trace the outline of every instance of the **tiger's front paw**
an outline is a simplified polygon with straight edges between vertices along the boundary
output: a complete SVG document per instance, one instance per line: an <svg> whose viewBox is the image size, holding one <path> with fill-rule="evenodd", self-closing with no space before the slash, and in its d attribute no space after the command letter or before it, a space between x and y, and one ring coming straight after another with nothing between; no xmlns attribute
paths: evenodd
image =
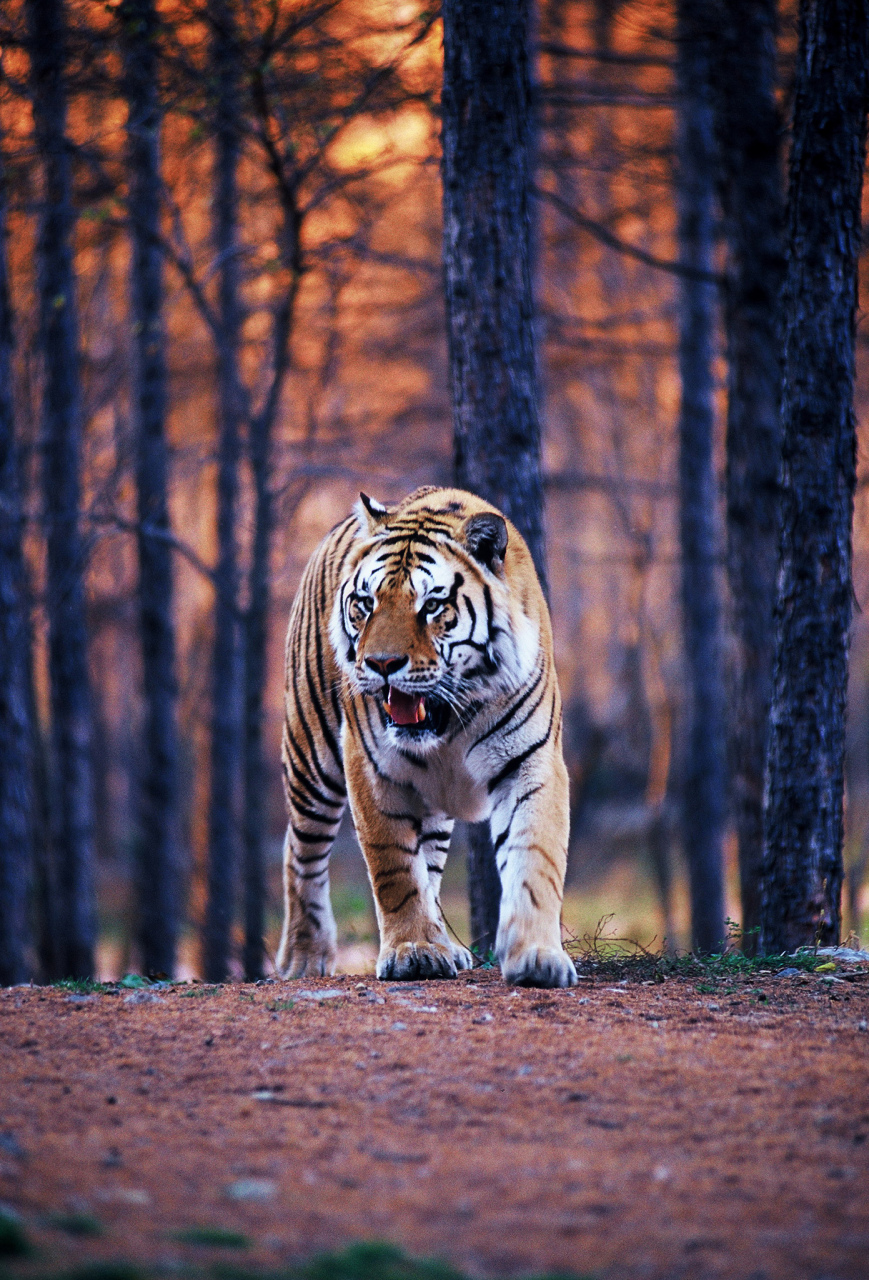
<svg viewBox="0 0 869 1280"><path fill-rule="evenodd" d="M470 970L474 968L477 962L473 954L466 948L460 944L455 942L451 942L451 946L453 961L457 970Z"/></svg>
<svg viewBox="0 0 869 1280"><path fill-rule="evenodd" d="M468 965L459 965L451 946L433 942L402 942L392 947L387 945L381 949L376 968L376 978L383 980L442 979L456 978L457 967L472 967Z"/></svg>
<svg viewBox="0 0 869 1280"><path fill-rule="evenodd" d="M577 984L577 974L572 960L562 948L535 946L501 959L502 976L507 983L512 985L553 988L567 988Z"/></svg>
<svg viewBox="0 0 869 1280"><path fill-rule="evenodd" d="M282 978L291 979L306 976L330 976L335 972L337 952L334 942L328 938L318 937L313 939L287 938L282 940L275 963L277 972Z"/></svg>

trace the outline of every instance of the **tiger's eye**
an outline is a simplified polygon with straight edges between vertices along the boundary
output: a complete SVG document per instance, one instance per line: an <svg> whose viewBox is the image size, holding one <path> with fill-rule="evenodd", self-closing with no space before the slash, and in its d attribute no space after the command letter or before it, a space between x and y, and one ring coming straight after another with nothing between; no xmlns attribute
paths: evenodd
<svg viewBox="0 0 869 1280"><path fill-rule="evenodd" d="M354 595L350 599L348 605L348 612L350 620L354 625L361 627L364 623L372 611L374 606L374 600L369 596Z"/></svg>

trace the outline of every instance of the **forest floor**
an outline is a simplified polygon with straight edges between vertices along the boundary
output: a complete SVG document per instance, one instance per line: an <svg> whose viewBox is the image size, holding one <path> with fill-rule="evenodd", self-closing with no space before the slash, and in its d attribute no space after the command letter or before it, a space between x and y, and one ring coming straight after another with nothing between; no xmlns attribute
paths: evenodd
<svg viewBox="0 0 869 1280"><path fill-rule="evenodd" d="M481 969L450 982L387 984L357 977L211 986L204 984L102 989L16 988L0 993L0 1209L5 1210L5 1273L14 1277L274 1274L359 1240L392 1242L413 1257L441 1258L464 1274L495 1277L555 1273L618 1280L724 1277L746 1280L858 1280L869 1275L869 970L704 972L605 964L583 967L577 990L556 992L507 988L496 970ZM392 1273L386 1263L366 1272L369 1280Z"/></svg>

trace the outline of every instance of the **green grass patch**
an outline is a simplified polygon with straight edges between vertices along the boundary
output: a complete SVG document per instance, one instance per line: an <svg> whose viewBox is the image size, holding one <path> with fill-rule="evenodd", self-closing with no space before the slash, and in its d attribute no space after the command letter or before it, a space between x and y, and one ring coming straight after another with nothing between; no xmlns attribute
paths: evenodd
<svg viewBox="0 0 869 1280"><path fill-rule="evenodd" d="M218 1280L469 1280L464 1274L442 1260L410 1257L391 1243L370 1241L356 1243L342 1250L318 1255L306 1261L279 1270L265 1270L223 1261L209 1264L206 1270L199 1262L172 1266L172 1276L179 1280L200 1280L210 1276ZM167 1273L165 1265L139 1265L121 1259L81 1264L70 1270L41 1272L33 1280L165 1280ZM243 1234L217 1227L204 1226L191 1228L172 1237L180 1242L215 1247L244 1248L251 1243ZM531 1275L526 1280L593 1280L593 1275L560 1272Z"/></svg>
<svg viewBox="0 0 869 1280"><path fill-rule="evenodd" d="M148 1268L143 1268L125 1260L120 1259L88 1262L62 1273L56 1280L150 1280L154 1273L149 1273Z"/></svg>
<svg viewBox="0 0 869 1280"><path fill-rule="evenodd" d="M365 885L347 881L336 883L332 890L333 910L343 916L356 916L368 918L373 914L373 909L370 894Z"/></svg>
<svg viewBox="0 0 869 1280"><path fill-rule="evenodd" d="M79 979L70 978L57 981L51 985L61 990L76 994L104 994L117 990L117 984L100 982L92 979Z"/></svg>
<svg viewBox="0 0 869 1280"><path fill-rule="evenodd" d="M720 994L720 983L773 975L784 968L797 969L810 973L819 971L817 951L810 946L793 953L747 955L740 948L743 938L742 931L729 920L727 945L721 952L705 955L693 953L668 953L653 951L631 940L608 936L606 930L611 918L605 917L598 924L593 934L569 941L564 945L575 960L579 974L596 975L610 979L662 982L669 978L695 979L698 994Z"/></svg>
<svg viewBox="0 0 869 1280"><path fill-rule="evenodd" d="M200 1246L245 1249L250 1247L252 1243L248 1236L241 1232L216 1226L203 1225L191 1227L177 1233L175 1238L183 1243Z"/></svg>
<svg viewBox="0 0 869 1280"><path fill-rule="evenodd" d="M465 1275L442 1260L410 1257L397 1247L386 1242L360 1242L337 1252L318 1256L290 1274L293 1280L466 1280ZM533 1280L584 1280L576 1275L569 1276L565 1273L537 1275Z"/></svg>
<svg viewBox="0 0 869 1280"><path fill-rule="evenodd" d="M359 1242L341 1251L318 1256L301 1268L298 1274L306 1280L462 1280L460 1273L447 1264L436 1260L410 1258L394 1245L378 1242Z"/></svg>
<svg viewBox="0 0 869 1280"><path fill-rule="evenodd" d="M91 1214L84 1212L71 1212L69 1213L56 1213L51 1215L48 1220L49 1225L70 1235L80 1237L97 1237L103 1235L103 1228L100 1222Z"/></svg>
<svg viewBox="0 0 869 1280"><path fill-rule="evenodd" d="M338 880L331 885L331 899L341 941L347 943L369 941L377 941L378 936L372 900L367 884L352 881Z"/></svg>
<svg viewBox="0 0 869 1280"><path fill-rule="evenodd" d="M198 998L217 996L221 990L221 986L201 986L197 985L189 989L180 992L181 998Z"/></svg>
<svg viewBox="0 0 869 1280"><path fill-rule="evenodd" d="M4 1259L27 1256L31 1253L32 1249L23 1225L17 1216L7 1211L0 1210L0 1257Z"/></svg>

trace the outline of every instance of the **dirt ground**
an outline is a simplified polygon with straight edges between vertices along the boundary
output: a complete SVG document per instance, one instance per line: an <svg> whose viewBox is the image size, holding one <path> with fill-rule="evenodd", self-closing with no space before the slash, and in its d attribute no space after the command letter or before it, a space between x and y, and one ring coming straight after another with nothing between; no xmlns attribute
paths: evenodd
<svg viewBox="0 0 869 1280"><path fill-rule="evenodd" d="M0 993L0 1203L19 1214L38 1252L12 1267L14 1274L49 1274L87 1261L124 1258L167 1273L231 1263L266 1270L361 1238L393 1241L412 1254L441 1257L473 1275L507 1276L556 1271L615 1280L733 1277L742 1280L859 1280L869 1273L869 972L842 972L836 974L762 974L710 982L674 977L660 983L587 974L573 992L507 989L496 971L479 970L449 983L385 984L353 977L217 987L197 985L85 995L59 989L17 988Z"/></svg>

